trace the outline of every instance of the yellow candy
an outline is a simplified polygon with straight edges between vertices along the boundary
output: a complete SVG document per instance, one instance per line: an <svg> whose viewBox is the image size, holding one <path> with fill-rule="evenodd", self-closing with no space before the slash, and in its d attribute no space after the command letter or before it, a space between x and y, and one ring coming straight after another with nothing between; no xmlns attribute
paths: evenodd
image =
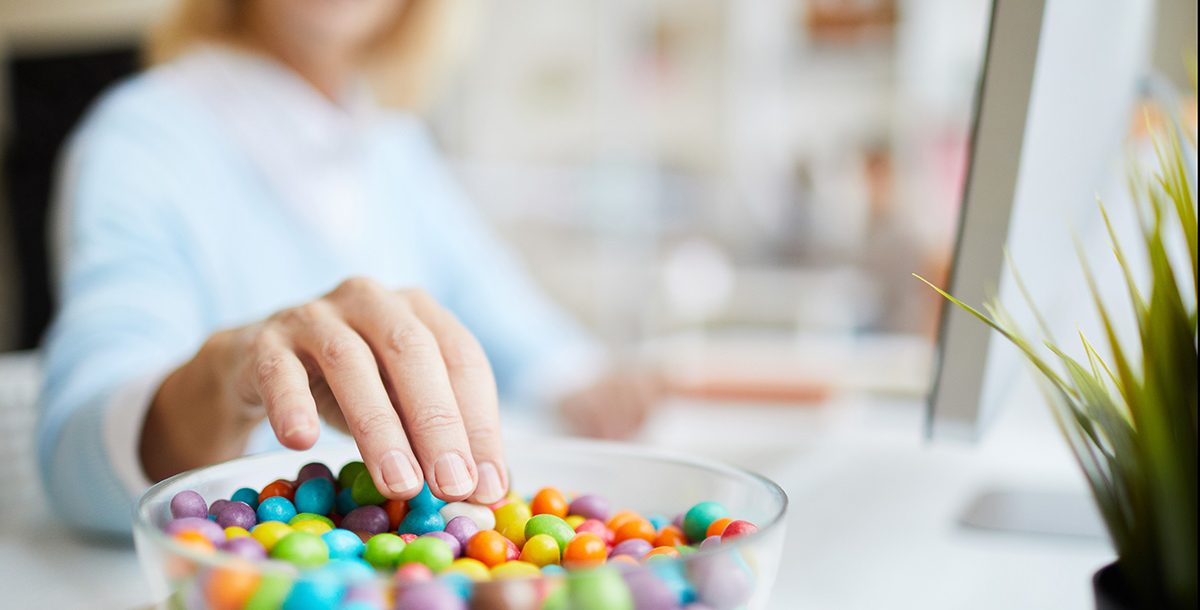
<svg viewBox="0 0 1200 610"><path fill-rule="evenodd" d="M565 520L572 529L578 528L577 527L586 520L583 516L575 515L570 515L565 518Z"/></svg>
<svg viewBox="0 0 1200 610"><path fill-rule="evenodd" d="M530 563L540 567L550 564L560 564L560 547L554 538L546 534L537 534L526 541L519 556L521 561Z"/></svg>
<svg viewBox="0 0 1200 610"><path fill-rule="evenodd" d="M481 582L491 580L491 574L485 564L478 560L464 557L454 560L451 564L444 572L452 572L459 573L464 575L474 582Z"/></svg>
<svg viewBox="0 0 1200 610"><path fill-rule="evenodd" d="M257 525L251 530L250 535L255 539L262 544L265 549L269 551L283 538L294 531L292 527L278 521L267 521Z"/></svg>
<svg viewBox="0 0 1200 610"><path fill-rule="evenodd" d="M536 578L540 577L541 573L540 569L535 565L531 563L523 561L508 561L491 568L491 576L497 580L506 580L530 578Z"/></svg>
<svg viewBox="0 0 1200 610"><path fill-rule="evenodd" d="M225 527L224 532L227 540L244 537L250 537L250 532L243 528L235 526Z"/></svg>
<svg viewBox="0 0 1200 610"><path fill-rule="evenodd" d="M494 511L495 521L494 529L501 531L510 524L514 522L519 522L523 523L533 516L530 508L526 503L514 501L499 507Z"/></svg>
<svg viewBox="0 0 1200 610"><path fill-rule="evenodd" d="M307 532L319 536L332 530L331 526L319 520L312 519L298 522L291 526L293 530Z"/></svg>
<svg viewBox="0 0 1200 610"><path fill-rule="evenodd" d="M499 530L500 534L512 541L520 549L526 542L525 529L529 518L509 522L505 527Z"/></svg>

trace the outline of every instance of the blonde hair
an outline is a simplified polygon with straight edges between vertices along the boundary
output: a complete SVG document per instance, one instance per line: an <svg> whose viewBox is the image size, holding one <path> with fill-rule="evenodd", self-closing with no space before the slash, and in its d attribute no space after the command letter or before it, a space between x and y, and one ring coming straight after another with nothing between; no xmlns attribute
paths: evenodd
<svg viewBox="0 0 1200 610"><path fill-rule="evenodd" d="M407 0L395 23L371 45L365 58L364 68L381 103L419 111L430 103L434 93L463 49L465 37L461 35L469 3L454 0ZM240 26L240 0L178 0L172 9L148 31L143 57L149 66L171 61L201 42L233 42Z"/></svg>

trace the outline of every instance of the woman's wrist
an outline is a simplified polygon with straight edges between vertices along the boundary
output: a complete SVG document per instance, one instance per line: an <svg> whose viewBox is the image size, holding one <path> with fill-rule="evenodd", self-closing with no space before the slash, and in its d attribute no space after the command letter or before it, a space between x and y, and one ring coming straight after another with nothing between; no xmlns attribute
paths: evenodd
<svg viewBox="0 0 1200 610"><path fill-rule="evenodd" d="M139 442L139 453L145 474L155 482L182 471L235 457L242 453L251 432L264 417L239 405L233 392L229 389L231 374L227 371L237 359L237 331L221 331L209 338L193 358L169 374L156 392L146 416Z"/></svg>

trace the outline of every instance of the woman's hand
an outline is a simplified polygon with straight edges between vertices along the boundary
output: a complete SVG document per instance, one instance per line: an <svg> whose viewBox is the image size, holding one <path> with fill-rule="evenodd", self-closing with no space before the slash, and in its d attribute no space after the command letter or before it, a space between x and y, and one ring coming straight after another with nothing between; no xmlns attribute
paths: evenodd
<svg viewBox="0 0 1200 610"><path fill-rule="evenodd" d="M241 454L250 429L265 415L282 445L299 450L310 448L319 436L319 417L352 434L378 489L386 496L403 500L417 494L426 480L435 495L451 502L471 498L484 504L498 501L507 491L495 382L487 358L475 337L449 312L420 290L390 291L371 280L357 278L346 281L321 299L282 311L253 325L214 334L194 359L166 378L151 408L142 436L141 455L146 472L153 478Z"/></svg>

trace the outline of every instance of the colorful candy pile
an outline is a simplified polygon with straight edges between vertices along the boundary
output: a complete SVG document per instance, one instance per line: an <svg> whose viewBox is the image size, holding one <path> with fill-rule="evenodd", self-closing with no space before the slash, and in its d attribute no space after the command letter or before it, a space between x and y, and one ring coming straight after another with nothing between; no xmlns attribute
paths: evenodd
<svg viewBox="0 0 1200 610"><path fill-rule="evenodd" d="M179 543L202 553L223 552L238 558L201 571L176 603L188 608L315 610L355 610L390 608L401 610L521 609L554 610L728 610L745 606L754 582L749 565L736 554L709 554L684 563L677 558L756 531L755 524L730 518L718 502L700 502L672 520L625 510L613 512L604 497L582 494L569 499L556 488L544 488L528 499L513 495L491 506L439 500L426 488L409 501L388 500L377 490L362 461L345 464L336 477L326 465L312 462L301 469L295 481L279 479L260 490L244 488L209 505L197 491L180 491L170 502L171 519L163 529ZM501 586L477 586L488 581L507 581Z"/></svg>

